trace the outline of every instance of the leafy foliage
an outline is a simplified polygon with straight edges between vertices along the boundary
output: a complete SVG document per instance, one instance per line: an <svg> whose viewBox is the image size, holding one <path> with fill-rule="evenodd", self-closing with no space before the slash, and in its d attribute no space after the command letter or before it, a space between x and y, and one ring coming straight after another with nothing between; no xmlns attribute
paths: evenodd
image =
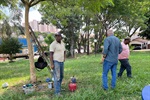
<svg viewBox="0 0 150 100"><path fill-rule="evenodd" d="M0 20L1 20L7 17L5 16L7 15L3 12L3 8L4 10L7 6L8 9L14 10L13 9L18 7L16 5L18 0L0 0Z"/></svg>
<svg viewBox="0 0 150 100"><path fill-rule="evenodd" d="M80 6L85 8L85 10L91 11L94 13L92 14L97 13L101 12L102 8L108 8L106 7L114 5L113 0L79 0L79 2Z"/></svg>
<svg viewBox="0 0 150 100"><path fill-rule="evenodd" d="M0 23L0 36L1 38L12 37L12 35L14 32L17 37L20 33L21 35L23 30L20 30L22 26L21 26L20 22L21 24L21 18L22 16L21 9L15 8L9 12L9 15L5 16L6 17L2 19L4 20L0 21L3 23Z"/></svg>
<svg viewBox="0 0 150 100"><path fill-rule="evenodd" d="M53 35L51 34L53 33L49 34L48 34L46 38L43 40L47 43L48 47L47 45L47 50L49 50L49 46L55 39Z"/></svg>
<svg viewBox="0 0 150 100"><path fill-rule="evenodd" d="M18 0L0 0L0 7L5 6L16 7L16 4Z"/></svg>
<svg viewBox="0 0 150 100"><path fill-rule="evenodd" d="M81 9L77 4L77 2L70 2L72 1L68 2L64 1L63 3L54 2L48 1L50 2L43 2L43 4L42 4L40 9L39 10L42 15L43 15L42 20L43 23L47 23L48 24L52 23L54 25L58 28L62 30L60 31L65 35L67 39L65 39L65 42L69 44L70 44L69 52L70 51L71 53L73 58L74 55L73 54L74 50L73 52L75 46L75 42L78 38L78 33L81 28L83 24L82 23L82 17L81 13L82 13ZM49 10L46 9L49 8Z"/></svg>
<svg viewBox="0 0 150 100"><path fill-rule="evenodd" d="M19 42L17 38L3 38L2 42L0 46L0 54L9 54L10 56L10 60L12 60L12 55L20 52L21 47L22 49L22 44Z"/></svg>
<svg viewBox="0 0 150 100"><path fill-rule="evenodd" d="M54 41L54 36L52 34L48 34L44 41L49 45Z"/></svg>
<svg viewBox="0 0 150 100"><path fill-rule="evenodd" d="M147 18L143 15L147 12L149 5L150 7L150 3L147 2L147 0L140 0L142 1L136 0L121 0L123 1L119 1L121 2L120 7L123 7L120 10L122 14L121 20L122 26L123 29L123 26L130 37L141 27L145 27L144 22L144 20Z"/></svg>
<svg viewBox="0 0 150 100"><path fill-rule="evenodd" d="M147 27L143 32L139 34L140 36L145 37L148 39L150 39L150 12L149 11L146 15L147 18L149 18L145 23L147 26Z"/></svg>

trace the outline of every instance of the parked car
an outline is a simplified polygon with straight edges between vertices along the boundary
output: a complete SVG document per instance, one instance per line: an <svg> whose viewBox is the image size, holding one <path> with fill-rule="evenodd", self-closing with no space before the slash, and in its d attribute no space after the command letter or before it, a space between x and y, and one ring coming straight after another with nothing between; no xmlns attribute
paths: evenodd
<svg viewBox="0 0 150 100"><path fill-rule="evenodd" d="M139 46L135 46L133 50L141 50L141 47Z"/></svg>

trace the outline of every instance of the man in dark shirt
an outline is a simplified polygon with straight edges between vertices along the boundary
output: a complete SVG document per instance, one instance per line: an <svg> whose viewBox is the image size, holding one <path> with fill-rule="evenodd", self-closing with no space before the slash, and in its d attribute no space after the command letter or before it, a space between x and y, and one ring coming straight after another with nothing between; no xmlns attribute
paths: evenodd
<svg viewBox="0 0 150 100"><path fill-rule="evenodd" d="M108 81L107 76L110 69L111 69L112 80L111 81L111 88L115 88L116 84L116 72L118 61L118 53L119 55L122 51L122 47L120 41L117 37L115 37L113 32L112 30L108 30L107 33L107 37L104 41L104 45L103 56L104 61L103 64L103 72L102 77L103 89L106 90L108 89L108 84L107 86Z"/></svg>

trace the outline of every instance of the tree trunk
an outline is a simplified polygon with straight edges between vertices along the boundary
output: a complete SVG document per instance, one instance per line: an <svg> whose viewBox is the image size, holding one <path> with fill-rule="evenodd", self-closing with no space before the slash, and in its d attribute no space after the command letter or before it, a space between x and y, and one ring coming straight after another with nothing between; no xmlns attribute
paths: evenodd
<svg viewBox="0 0 150 100"><path fill-rule="evenodd" d="M90 34L88 29L87 40L87 55L89 55L89 36Z"/></svg>
<svg viewBox="0 0 150 100"><path fill-rule="evenodd" d="M81 50L81 43L82 42L78 41L78 53L82 53L80 52Z"/></svg>
<svg viewBox="0 0 150 100"><path fill-rule="evenodd" d="M10 54L9 55L10 59L9 57L11 63L12 61L13 63L13 56L14 55Z"/></svg>
<svg viewBox="0 0 150 100"><path fill-rule="evenodd" d="M71 57L74 58L74 39L71 39L71 43L70 48Z"/></svg>
<svg viewBox="0 0 150 100"><path fill-rule="evenodd" d="M37 82L36 81L36 76L34 63L33 50L31 41L30 37L29 28L29 5L27 4L25 4L25 32L28 46L28 53L29 57L30 69L30 79L31 83Z"/></svg>
<svg viewBox="0 0 150 100"><path fill-rule="evenodd" d="M86 33L83 37L83 41L84 49L84 53L86 53L86 43L87 39L86 38ZM84 38L84 36L85 36L85 37Z"/></svg>

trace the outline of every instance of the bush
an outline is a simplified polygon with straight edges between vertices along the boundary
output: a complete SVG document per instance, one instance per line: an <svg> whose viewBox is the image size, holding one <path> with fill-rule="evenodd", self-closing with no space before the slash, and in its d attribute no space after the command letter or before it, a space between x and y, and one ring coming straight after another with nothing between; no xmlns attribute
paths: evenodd
<svg viewBox="0 0 150 100"><path fill-rule="evenodd" d="M4 38L3 37L2 42L0 46L0 54L9 54L10 60L11 62L13 58L13 54L19 53L21 48L22 48L22 44L19 42L17 38Z"/></svg>

